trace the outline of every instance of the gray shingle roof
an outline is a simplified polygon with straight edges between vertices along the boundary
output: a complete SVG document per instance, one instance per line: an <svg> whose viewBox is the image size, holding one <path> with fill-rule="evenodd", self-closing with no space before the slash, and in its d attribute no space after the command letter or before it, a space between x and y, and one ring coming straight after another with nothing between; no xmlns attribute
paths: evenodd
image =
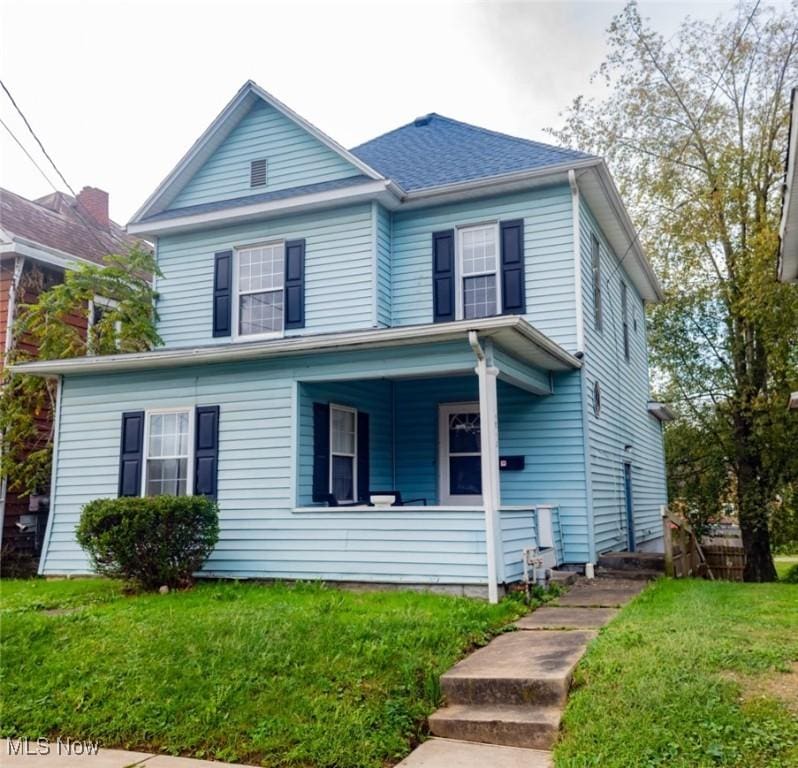
<svg viewBox="0 0 798 768"><path fill-rule="evenodd" d="M589 154L506 135L432 113L349 150L357 157L407 191L414 191L448 184L485 178L591 158Z"/></svg>

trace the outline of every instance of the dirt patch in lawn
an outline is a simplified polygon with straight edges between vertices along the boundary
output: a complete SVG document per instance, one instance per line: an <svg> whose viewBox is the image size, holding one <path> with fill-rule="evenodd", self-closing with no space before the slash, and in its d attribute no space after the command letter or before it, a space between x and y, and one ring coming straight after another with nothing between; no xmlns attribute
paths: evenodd
<svg viewBox="0 0 798 768"><path fill-rule="evenodd" d="M751 701L762 697L775 699L779 701L792 711L798 713L798 662L793 662L788 672L774 672L764 675L747 675L736 673L729 673L725 676L741 685L741 698L745 701Z"/></svg>

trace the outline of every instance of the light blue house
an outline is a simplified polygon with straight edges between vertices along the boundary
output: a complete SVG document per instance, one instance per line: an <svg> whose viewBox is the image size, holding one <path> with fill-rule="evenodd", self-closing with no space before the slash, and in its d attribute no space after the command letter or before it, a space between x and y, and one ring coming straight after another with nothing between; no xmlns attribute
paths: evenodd
<svg viewBox="0 0 798 768"><path fill-rule="evenodd" d="M159 329L166 346L148 353L30 363L18 369L61 378L50 519L41 564L43 574L84 573L90 566L74 535L81 509L92 498L159 493L207 493L219 499L221 538L205 569L207 576L435 585L496 598L504 585L521 579L524 549L539 548L548 563L583 565L609 550L656 548L661 534L660 507L666 500L661 423L668 410L650 401L644 304L660 299L660 289L605 164L597 157L504 135L431 114L348 151L253 83L247 82L132 219L128 231L154 240L163 277L157 281Z"/></svg>

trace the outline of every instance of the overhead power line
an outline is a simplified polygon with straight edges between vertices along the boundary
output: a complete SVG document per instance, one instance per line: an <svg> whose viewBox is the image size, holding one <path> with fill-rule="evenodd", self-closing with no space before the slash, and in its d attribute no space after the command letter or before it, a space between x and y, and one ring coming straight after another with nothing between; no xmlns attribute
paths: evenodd
<svg viewBox="0 0 798 768"><path fill-rule="evenodd" d="M42 176L53 189L54 191L58 191L56 186L34 158L9 126L0 118L0 123L5 129Z"/></svg>
<svg viewBox="0 0 798 768"><path fill-rule="evenodd" d="M76 198L76 194L47 151L25 115L13 97L5 83L0 78L0 85L6 94L40 148L42 152L72 195Z"/></svg>

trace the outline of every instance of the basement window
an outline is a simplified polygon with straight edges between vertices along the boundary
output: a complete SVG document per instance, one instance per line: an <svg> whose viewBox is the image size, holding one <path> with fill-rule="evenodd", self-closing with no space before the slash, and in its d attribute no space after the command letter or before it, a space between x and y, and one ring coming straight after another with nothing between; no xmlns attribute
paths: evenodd
<svg viewBox="0 0 798 768"><path fill-rule="evenodd" d="M253 188L266 186L267 182L267 162L265 159L251 160L250 173L250 186Z"/></svg>

